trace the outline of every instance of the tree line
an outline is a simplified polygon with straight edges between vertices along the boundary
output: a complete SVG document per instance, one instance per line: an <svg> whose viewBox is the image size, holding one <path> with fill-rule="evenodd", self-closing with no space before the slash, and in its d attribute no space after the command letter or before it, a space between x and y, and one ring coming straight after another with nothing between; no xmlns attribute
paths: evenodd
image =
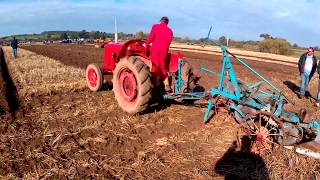
<svg viewBox="0 0 320 180"><path fill-rule="evenodd" d="M81 30L83 31L52 31L42 32L41 34L45 35L47 40L52 40L71 39L77 39L81 38L86 39L100 39L100 38L104 39L108 38L109 39L114 38L114 33L109 33L98 31L91 31L89 32L85 30ZM118 38L123 39L131 38L135 36L134 35L129 33L119 32L118 34Z"/></svg>

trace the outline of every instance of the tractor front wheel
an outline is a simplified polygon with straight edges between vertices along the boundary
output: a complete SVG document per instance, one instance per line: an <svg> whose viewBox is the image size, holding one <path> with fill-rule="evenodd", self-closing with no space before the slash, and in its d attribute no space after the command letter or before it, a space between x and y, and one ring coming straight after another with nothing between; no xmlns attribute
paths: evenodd
<svg viewBox="0 0 320 180"><path fill-rule="evenodd" d="M152 97L152 91L153 85L151 81L151 74L147 65L143 63L143 61L138 57L132 56L130 57L126 57L122 59L117 64L113 76L113 90L117 101L119 105L122 109L130 114L138 113L146 110Z"/></svg>
<svg viewBox="0 0 320 180"><path fill-rule="evenodd" d="M95 91L99 91L101 89L103 82L103 76L101 70L98 65L94 64L89 64L86 69L86 78L87 86L88 86L90 90Z"/></svg>

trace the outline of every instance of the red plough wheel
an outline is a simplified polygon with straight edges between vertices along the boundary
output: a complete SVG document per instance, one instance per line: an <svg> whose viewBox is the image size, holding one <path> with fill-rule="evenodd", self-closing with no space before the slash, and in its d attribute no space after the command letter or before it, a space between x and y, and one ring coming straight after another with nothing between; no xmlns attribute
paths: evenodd
<svg viewBox="0 0 320 180"><path fill-rule="evenodd" d="M243 130L244 135L248 136L251 141L251 151L260 155L273 153L272 152L273 150L281 146L276 142L279 138L283 138L282 132L283 126L282 122L276 117L272 114L267 112L261 111L259 111L254 114L248 115L240 124L242 132Z"/></svg>

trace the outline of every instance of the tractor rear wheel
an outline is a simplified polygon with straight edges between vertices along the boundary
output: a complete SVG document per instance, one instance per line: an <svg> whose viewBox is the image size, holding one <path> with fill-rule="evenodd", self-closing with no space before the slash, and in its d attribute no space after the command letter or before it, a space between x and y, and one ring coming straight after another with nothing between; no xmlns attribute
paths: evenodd
<svg viewBox="0 0 320 180"><path fill-rule="evenodd" d="M122 59L117 64L113 76L113 90L117 101L119 105L122 109L130 114L138 113L146 110L152 97L152 93L153 85L151 81L151 74L147 65L138 57L134 56L129 56L131 57L126 57Z"/></svg>
<svg viewBox="0 0 320 180"><path fill-rule="evenodd" d="M99 91L101 89L103 82L103 76L101 70L98 65L94 64L89 64L86 69L86 78L87 86L88 86L90 90L95 91Z"/></svg>

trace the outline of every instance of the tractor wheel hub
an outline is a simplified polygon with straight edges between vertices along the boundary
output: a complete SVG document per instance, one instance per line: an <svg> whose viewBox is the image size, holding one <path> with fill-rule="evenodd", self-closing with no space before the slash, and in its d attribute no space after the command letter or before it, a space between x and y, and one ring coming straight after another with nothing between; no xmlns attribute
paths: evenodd
<svg viewBox="0 0 320 180"><path fill-rule="evenodd" d="M137 86L136 79L133 73L133 72L128 69L126 69L121 72L120 77L119 85L121 90L121 93L124 99L130 102L134 101L136 97L137 93Z"/></svg>

